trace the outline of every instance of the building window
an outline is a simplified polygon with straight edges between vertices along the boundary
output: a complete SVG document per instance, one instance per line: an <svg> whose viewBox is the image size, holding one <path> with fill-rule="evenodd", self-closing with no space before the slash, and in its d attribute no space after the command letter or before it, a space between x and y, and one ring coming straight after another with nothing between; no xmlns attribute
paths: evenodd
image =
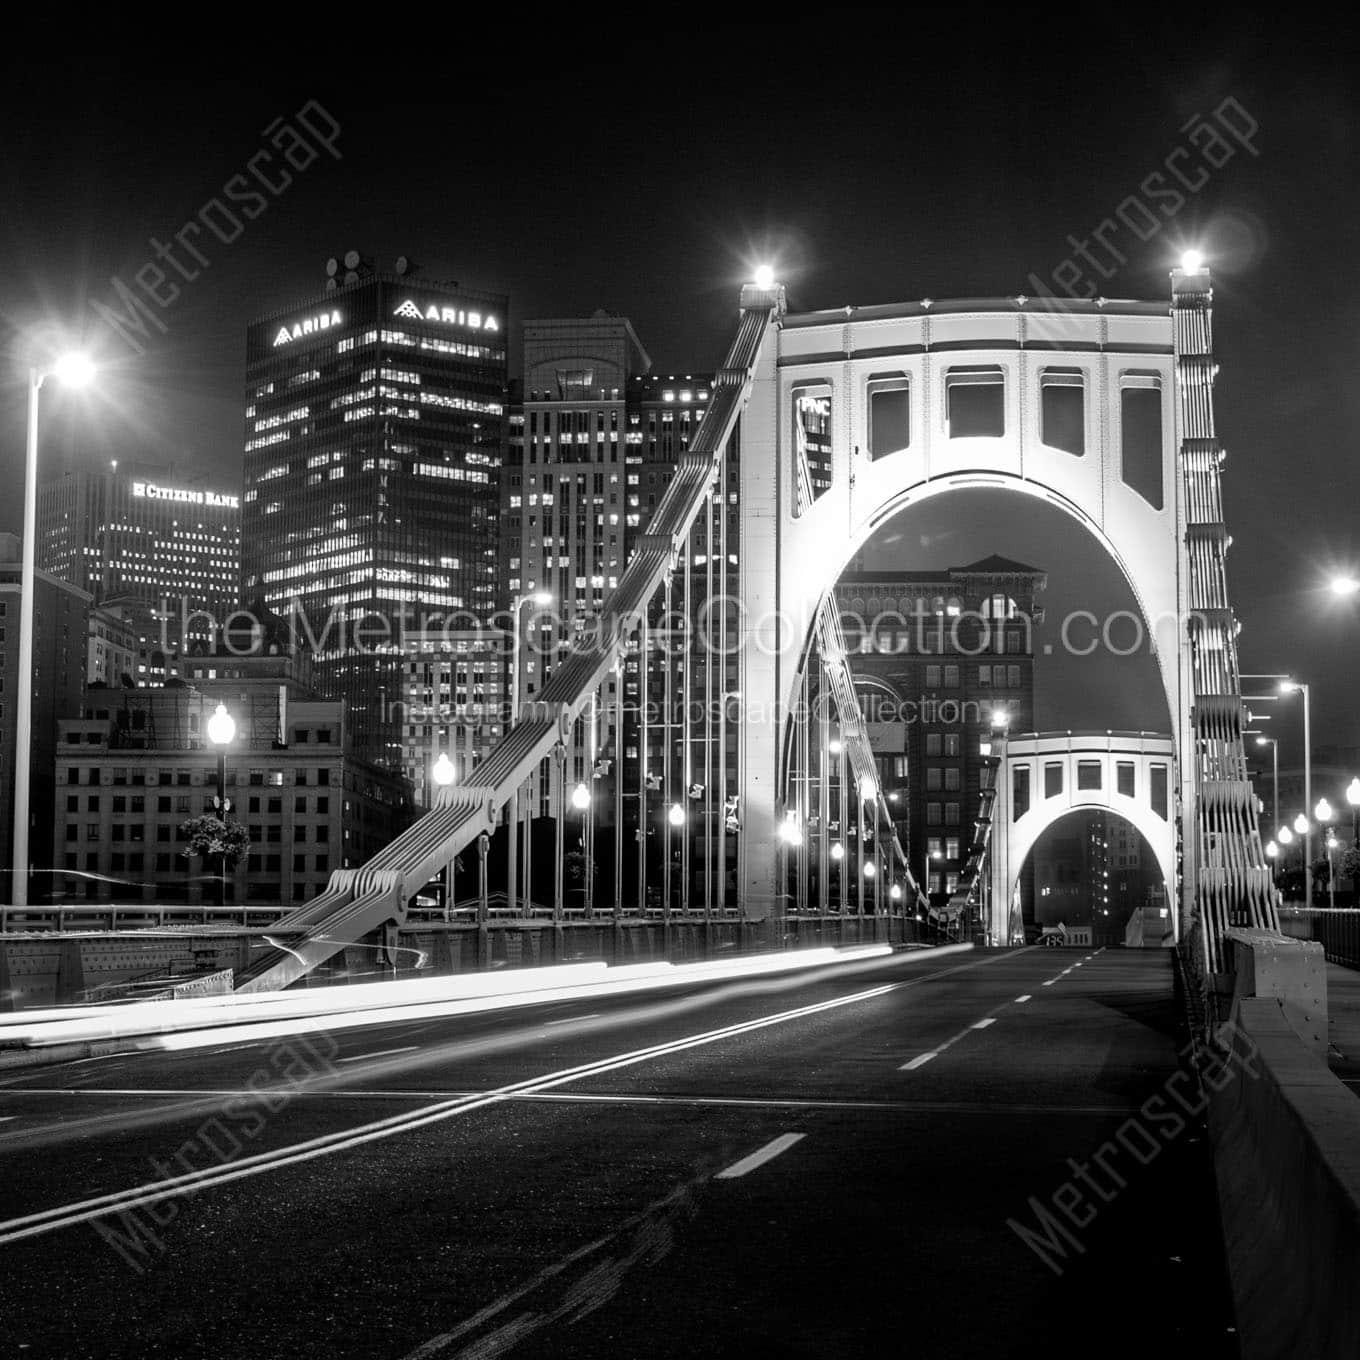
<svg viewBox="0 0 1360 1360"><path fill-rule="evenodd" d="M1017 689L1021 687L1021 667L1018 665L1007 665L1007 684L1008 688Z"/></svg>
<svg viewBox="0 0 1360 1360"><path fill-rule="evenodd" d="M909 382L905 374L872 376L867 383L868 427L868 442L870 457L874 460L905 449L910 445L910 393Z"/></svg>
<svg viewBox="0 0 1360 1360"><path fill-rule="evenodd" d="M945 787L946 791L959 791L961 787L961 772L958 766L952 766L945 769Z"/></svg>
<svg viewBox="0 0 1360 1360"><path fill-rule="evenodd" d="M1044 771L1044 794L1046 799L1061 795L1064 787L1064 768L1062 762L1054 762L1045 764Z"/></svg>
<svg viewBox="0 0 1360 1360"><path fill-rule="evenodd" d="M943 668L943 683L945 687L958 687L960 683L960 667L956 664L946 664Z"/></svg>
<svg viewBox="0 0 1360 1360"><path fill-rule="evenodd" d="M960 755L961 745L961 738L958 732L944 734L944 756L956 758Z"/></svg>
<svg viewBox="0 0 1360 1360"><path fill-rule="evenodd" d="M1119 795L1130 798L1135 797L1135 766L1133 762L1121 762L1116 764L1116 790Z"/></svg>
<svg viewBox="0 0 1360 1360"><path fill-rule="evenodd" d="M1079 457L1085 453L1085 417L1084 378L1081 370L1073 368L1052 368L1041 373L1041 439L1044 444Z"/></svg>
<svg viewBox="0 0 1360 1360"><path fill-rule="evenodd" d="M1153 811L1163 820L1168 820L1168 766L1154 763L1150 768L1150 801Z"/></svg>
<svg viewBox="0 0 1360 1360"><path fill-rule="evenodd" d="M793 447L795 462L792 472L798 500L798 513L802 513L831 488L833 468L833 402L831 387L825 383L813 383L794 388L792 393Z"/></svg>
<svg viewBox="0 0 1360 1360"><path fill-rule="evenodd" d="M941 768L937 766L930 766L926 772L926 785L927 791L941 791L943 782L943 776Z"/></svg>
<svg viewBox="0 0 1360 1360"><path fill-rule="evenodd" d="M940 733L928 733L926 736L926 756L940 756L942 747L942 738Z"/></svg>
<svg viewBox="0 0 1360 1360"><path fill-rule="evenodd" d="M1162 428L1162 397L1160 376L1154 373L1126 373L1121 376L1121 475L1124 483L1141 496L1157 511L1164 507Z"/></svg>
<svg viewBox="0 0 1360 1360"><path fill-rule="evenodd" d="M929 802L927 805L927 823L931 825L939 825L942 820L942 805L938 802Z"/></svg>
<svg viewBox="0 0 1360 1360"><path fill-rule="evenodd" d="M958 837L948 837L945 843L945 857L949 860L958 860L960 852L960 841Z"/></svg>
<svg viewBox="0 0 1360 1360"><path fill-rule="evenodd" d="M987 437L1003 437L1005 432L1005 387L1003 370L994 366L966 366L950 370L946 375L947 430L950 438Z"/></svg>
<svg viewBox="0 0 1360 1360"><path fill-rule="evenodd" d="M955 826L959 825L961 820L960 811L960 804L956 802L952 802L945 805L945 824L949 826Z"/></svg>
<svg viewBox="0 0 1360 1360"><path fill-rule="evenodd" d="M1077 789L1082 790L1100 790L1103 786L1101 761L1078 761L1077 770Z"/></svg>
<svg viewBox="0 0 1360 1360"><path fill-rule="evenodd" d="M942 669L940 665L928 665L926 668L926 688L939 688L941 685L941 679Z"/></svg>

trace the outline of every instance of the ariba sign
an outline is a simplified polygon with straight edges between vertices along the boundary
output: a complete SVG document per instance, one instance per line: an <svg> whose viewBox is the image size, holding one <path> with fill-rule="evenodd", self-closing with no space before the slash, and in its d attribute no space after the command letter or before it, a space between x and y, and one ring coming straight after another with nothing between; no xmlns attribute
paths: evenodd
<svg viewBox="0 0 1360 1360"><path fill-rule="evenodd" d="M163 487L150 482L133 481L131 494L136 498L141 498L233 509L240 509L239 497L208 491Z"/></svg>
<svg viewBox="0 0 1360 1360"><path fill-rule="evenodd" d="M278 347L310 335L342 325L342 316L338 310L331 310L307 317L288 325L281 326L273 341L273 347Z"/></svg>
<svg viewBox="0 0 1360 1360"><path fill-rule="evenodd" d="M428 321L488 331L499 331L498 319L491 315L455 307L431 304L423 306L408 298L400 303L394 310L393 315L414 320Z"/></svg>

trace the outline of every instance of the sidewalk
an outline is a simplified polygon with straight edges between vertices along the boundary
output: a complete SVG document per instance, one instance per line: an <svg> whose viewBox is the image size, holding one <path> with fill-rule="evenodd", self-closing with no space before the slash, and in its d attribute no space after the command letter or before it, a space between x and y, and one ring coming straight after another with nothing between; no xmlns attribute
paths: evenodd
<svg viewBox="0 0 1360 1360"><path fill-rule="evenodd" d="M1329 963L1327 967L1327 996L1328 1010L1329 1064L1332 1070L1356 1095L1360 1096L1360 970Z"/></svg>

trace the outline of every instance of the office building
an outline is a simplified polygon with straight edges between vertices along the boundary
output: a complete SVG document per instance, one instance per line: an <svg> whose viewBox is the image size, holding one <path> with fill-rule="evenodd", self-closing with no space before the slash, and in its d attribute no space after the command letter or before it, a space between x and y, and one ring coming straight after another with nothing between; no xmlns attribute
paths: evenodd
<svg viewBox="0 0 1360 1360"><path fill-rule="evenodd" d="M15 763L20 758L28 764L30 816L29 861L33 871L29 884L29 901L45 901L52 890L53 783L60 716L78 710L86 689L90 594L43 571L35 572L34 646L32 675L24 678L19 672L22 542L13 534L0 532L0 848L0 890L8 901L12 883ZM30 750L19 753L16 744L16 703L25 679L33 688Z"/></svg>
<svg viewBox="0 0 1360 1360"><path fill-rule="evenodd" d="M497 602L497 518L506 433L506 298L422 277L401 260L398 274L376 272L352 253L321 294L257 320L248 329L241 598L301 620L315 655L318 687L325 696L347 701L356 743L370 757L398 770L405 760L399 708L403 681L402 635L408 627L475 627L484 624Z"/></svg>
<svg viewBox="0 0 1360 1360"><path fill-rule="evenodd" d="M404 737L404 774L414 788L417 801L425 807L432 806L437 788L432 776L433 765L441 753L449 755L457 782L466 781L492 743L503 734L506 708L507 638L495 630L409 630L403 637L405 672L404 709L401 715Z"/></svg>
<svg viewBox="0 0 1360 1360"><path fill-rule="evenodd" d="M412 812L404 779L356 756L343 701L319 699L310 687L311 657L266 626L253 650L239 636L213 650L200 647L185 662L186 678L162 687L89 691L85 705L59 723L54 803L58 890L68 902L153 902L287 905L308 900L324 888L332 870L360 865L404 828ZM248 856L223 880L218 866L187 856L184 822L216 810L217 749L207 740L207 723L219 703L227 706L237 728L226 754L226 790L230 818L245 825L251 841Z"/></svg>
<svg viewBox="0 0 1360 1360"><path fill-rule="evenodd" d="M939 571L865 571L852 563L836 590L857 690L888 802L901 810L896 829L909 854L912 870L937 906L946 903L958 887L979 806L981 762L979 742L1001 716L1014 731L1032 730L1034 706L1034 626L1044 618L1036 597L1047 586L1044 572L994 555L966 566Z"/></svg>
<svg viewBox="0 0 1360 1360"><path fill-rule="evenodd" d="M36 556L39 568L90 593L96 604L138 601L165 614L172 622L171 636L207 639L236 604L239 584L241 515L239 487L173 466L113 462L99 470L71 469L41 484L38 491Z"/></svg>

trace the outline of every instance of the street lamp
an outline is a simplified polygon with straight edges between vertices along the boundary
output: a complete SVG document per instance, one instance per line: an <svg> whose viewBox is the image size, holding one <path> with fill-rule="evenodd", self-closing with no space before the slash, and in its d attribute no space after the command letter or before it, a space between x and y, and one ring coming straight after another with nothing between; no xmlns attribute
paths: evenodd
<svg viewBox="0 0 1360 1360"><path fill-rule="evenodd" d="M1287 679L1280 682L1280 694L1301 693L1303 698L1304 756L1305 778L1305 806L1312 804L1311 768L1311 740L1310 689L1308 684ZM1306 836L1304 854L1305 884L1305 904L1311 906L1312 900L1311 832L1306 826L1297 829Z"/></svg>
<svg viewBox="0 0 1360 1360"><path fill-rule="evenodd" d="M1354 777L1346 789L1346 798L1352 809L1352 850L1357 859L1360 859L1360 777ZM1356 873L1352 875L1353 906L1360 906L1360 868L1357 868Z"/></svg>
<svg viewBox="0 0 1360 1360"><path fill-rule="evenodd" d="M29 374L21 569L18 680L15 735L12 905L22 907L28 903L29 838L32 746L33 654L34 649L36 516L39 393L47 377L55 377L66 386L77 388L86 385L94 376L93 364L82 354L70 353L61 357L47 370L31 366Z"/></svg>
<svg viewBox="0 0 1360 1360"><path fill-rule="evenodd" d="M1329 906L1335 907L1331 852L1335 845L1335 837L1329 825L1334 815L1332 807L1326 797L1321 797L1314 810L1320 829L1324 830L1324 843L1327 849L1329 897Z"/></svg>
<svg viewBox="0 0 1360 1360"><path fill-rule="evenodd" d="M588 908L593 906L593 856L589 841L589 810L591 806L591 793L585 782L578 782L572 793L571 800L573 808L582 813L581 846L582 859L583 891L582 906Z"/></svg>
<svg viewBox="0 0 1360 1360"><path fill-rule="evenodd" d="M449 788L456 780L456 768L445 751L440 753L432 768L432 776L437 786L441 789ZM451 912L454 901L454 861L450 860L445 869L444 896L444 916L447 923L451 918Z"/></svg>
<svg viewBox="0 0 1360 1360"><path fill-rule="evenodd" d="M552 603L553 595L545 591L528 591L515 595L512 606L512 648L510 670L510 698L509 725L514 723L519 717L521 624L523 606L527 604L544 607ZM519 788L515 788L510 797L507 809L507 905L513 914L517 904L518 890L518 844Z"/></svg>
<svg viewBox="0 0 1360 1360"><path fill-rule="evenodd" d="M1277 835L1277 838L1280 845L1287 846L1293 842L1294 835L1290 827L1286 825L1280 828Z"/></svg>
<svg viewBox="0 0 1360 1360"><path fill-rule="evenodd" d="M1262 735L1257 735L1256 742L1257 747L1270 746L1272 754L1273 828L1278 829L1279 819L1278 739L1273 738Z"/></svg>
<svg viewBox="0 0 1360 1360"><path fill-rule="evenodd" d="M207 724L207 733L209 740L217 749L217 796L216 803L218 819L223 823L224 832L219 887L219 906L225 905L225 823L229 807L225 795L225 774L226 748L233 741L236 731L236 724L224 704L219 703Z"/></svg>
<svg viewBox="0 0 1360 1360"><path fill-rule="evenodd" d="M1329 584L1330 591L1339 596L1347 597L1360 592L1360 580L1347 576L1338 576L1332 578Z"/></svg>

